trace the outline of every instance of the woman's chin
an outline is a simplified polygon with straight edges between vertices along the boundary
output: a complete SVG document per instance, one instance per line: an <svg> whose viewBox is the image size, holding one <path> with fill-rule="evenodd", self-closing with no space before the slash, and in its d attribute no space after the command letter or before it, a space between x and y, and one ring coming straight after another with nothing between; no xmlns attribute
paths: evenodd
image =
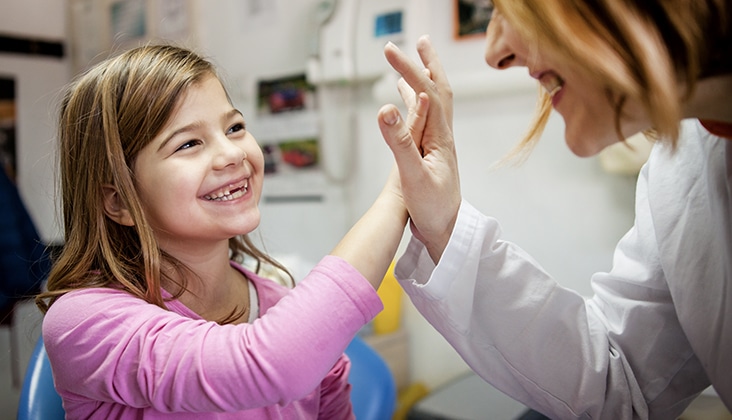
<svg viewBox="0 0 732 420"><path fill-rule="evenodd" d="M594 143L586 141L571 141L567 137L566 143L571 152L577 156L582 158L589 157L593 156L599 153L604 147Z"/></svg>
<svg viewBox="0 0 732 420"><path fill-rule="evenodd" d="M579 157L589 157L597 155L599 153L605 148L621 140L618 137L616 133L608 134L593 133L575 134L568 131L565 134L565 142L572 153Z"/></svg>

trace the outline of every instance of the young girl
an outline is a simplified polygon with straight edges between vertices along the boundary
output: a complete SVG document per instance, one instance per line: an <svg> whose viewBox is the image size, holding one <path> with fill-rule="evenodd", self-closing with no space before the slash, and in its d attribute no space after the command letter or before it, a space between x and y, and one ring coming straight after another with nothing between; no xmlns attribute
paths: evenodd
<svg viewBox="0 0 732 420"><path fill-rule="evenodd" d="M541 0L495 0L495 9L486 34L485 62L497 69L521 66L544 87L541 111L520 151L527 151L539 136L549 111L556 110L564 121L566 145L578 156L589 156L639 131L653 130L659 139L638 180L635 224L616 246L612 271L592 276L594 296L587 299L559 285L524 250L502 239L500 224L461 199L452 131L452 104L449 84L432 46L426 38L417 43L427 74L394 46L386 47L386 56L408 84L402 84L403 96L411 108L427 100L430 112L422 136L406 137L395 106L386 106L380 113L381 127L399 166L403 194L416 234L396 268L396 274L418 310L439 330L478 374L504 392L552 418L613 419L676 419L701 391L712 385L728 409L732 409L732 30L732 0Z"/></svg>
<svg viewBox="0 0 732 420"><path fill-rule="evenodd" d="M242 267L238 262L247 255L262 264L281 266L253 246L245 235L257 227L260 217L258 206L263 180L264 158L241 113L232 105L211 64L190 51L170 46L145 46L100 63L73 83L63 99L60 115L60 154L65 246L50 274L47 291L36 300L45 315L42 334L53 370L56 388L61 395L68 418L241 418L336 419L352 417L347 379L350 364L342 352L359 329L383 308L375 292L395 252L407 218L396 178L392 176L375 203L330 255L326 257L291 291Z"/></svg>

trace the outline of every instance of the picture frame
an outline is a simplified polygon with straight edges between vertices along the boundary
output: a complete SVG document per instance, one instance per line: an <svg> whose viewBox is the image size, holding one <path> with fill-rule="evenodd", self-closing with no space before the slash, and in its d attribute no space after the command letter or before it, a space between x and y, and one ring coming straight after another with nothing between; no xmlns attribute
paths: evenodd
<svg viewBox="0 0 732 420"><path fill-rule="evenodd" d="M493 10L493 4L492 0L454 0L454 38L457 40L471 39L483 36L492 16Z"/></svg>

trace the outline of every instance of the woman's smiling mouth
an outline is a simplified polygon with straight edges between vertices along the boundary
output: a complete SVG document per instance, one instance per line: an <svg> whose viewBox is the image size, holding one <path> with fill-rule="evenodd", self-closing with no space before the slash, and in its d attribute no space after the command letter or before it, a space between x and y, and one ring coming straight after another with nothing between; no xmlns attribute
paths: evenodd
<svg viewBox="0 0 732 420"><path fill-rule="evenodd" d="M211 201L230 201L241 197L245 195L248 190L248 178L242 181L234 184L229 185L211 193L204 195L204 199Z"/></svg>
<svg viewBox="0 0 732 420"><path fill-rule="evenodd" d="M553 72L544 72L538 80L552 98L562 88L564 84L564 80L560 76Z"/></svg>

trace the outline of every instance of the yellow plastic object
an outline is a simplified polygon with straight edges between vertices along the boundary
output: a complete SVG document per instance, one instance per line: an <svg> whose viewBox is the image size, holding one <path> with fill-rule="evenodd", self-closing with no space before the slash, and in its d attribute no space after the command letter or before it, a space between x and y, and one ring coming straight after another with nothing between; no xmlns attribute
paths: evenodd
<svg viewBox="0 0 732 420"><path fill-rule="evenodd" d="M410 410L415 403L429 394L429 390L425 384L421 382L417 382L408 386L398 393L397 407L393 416L392 420L405 420L407 417Z"/></svg>
<svg viewBox="0 0 732 420"><path fill-rule="evenodd" d="M384 308L373 320L373 328L374 334L388 334L396 331L400 328L402 290L394 275L394 269L395 263L393 260L377 292L383 302Z"/></svg>

